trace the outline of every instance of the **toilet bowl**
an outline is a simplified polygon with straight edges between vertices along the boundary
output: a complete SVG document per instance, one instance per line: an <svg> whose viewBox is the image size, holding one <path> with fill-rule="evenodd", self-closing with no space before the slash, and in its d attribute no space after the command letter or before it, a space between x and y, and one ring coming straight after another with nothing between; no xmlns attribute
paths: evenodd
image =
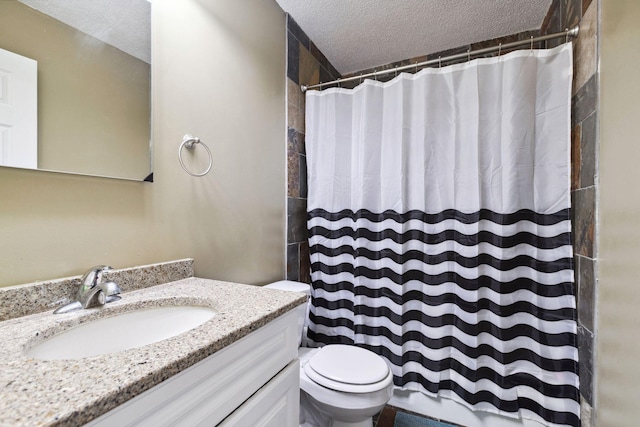
<svg viewBox="0 0 640 427"><path fill-rule="evenodd" d="M300 425L306 427L372 427L372 416L379 412L393 395L393 376L385 360L371 351L356 346L332 344L319 348L307 348L303 346L299 348L298 356L300 360L300 382L301 392ZM265 286L274 289L302 292L310 296L310 285L289 281L281 281ZM307 314L299 326L303 345L306 335L306 319L308 319L308 302Z"/></svg>

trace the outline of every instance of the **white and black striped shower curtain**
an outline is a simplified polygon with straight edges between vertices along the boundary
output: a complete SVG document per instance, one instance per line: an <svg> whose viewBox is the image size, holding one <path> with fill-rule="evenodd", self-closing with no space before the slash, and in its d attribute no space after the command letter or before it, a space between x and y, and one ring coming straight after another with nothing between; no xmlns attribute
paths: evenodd
<svg viewBox="0 0 640 427"><path fill-rule="evenodd" d="M518 51L498 58L481 59L440 69L425 69L415 75L402 74L387 83L368 81L352 90L338 88L306 92L306 144L308 168L308 222L313 285L309 337L317 343L352 343L376 351L390 362L396 387L454 399L473 409L533 419L552 425L579 425L578 365L570 213L570 97L572 73L572 45L566 44L555 49Z"/></svg>

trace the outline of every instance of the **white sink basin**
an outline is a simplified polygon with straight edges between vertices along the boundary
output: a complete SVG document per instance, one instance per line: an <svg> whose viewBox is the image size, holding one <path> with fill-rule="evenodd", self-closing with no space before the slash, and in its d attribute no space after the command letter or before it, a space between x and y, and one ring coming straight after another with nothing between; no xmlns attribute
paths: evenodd
<svg viewBox="0 0 640 427"><path fill-rule="evenodd" d="M111 353L143 346L173 337L188 331L202 324L212 318L217 312L211 308L195 306L171 306L139 310L97 320L82 324L60 333L45 341L38 344L26 352L27 356L43 360L77 359Z"/></svg>

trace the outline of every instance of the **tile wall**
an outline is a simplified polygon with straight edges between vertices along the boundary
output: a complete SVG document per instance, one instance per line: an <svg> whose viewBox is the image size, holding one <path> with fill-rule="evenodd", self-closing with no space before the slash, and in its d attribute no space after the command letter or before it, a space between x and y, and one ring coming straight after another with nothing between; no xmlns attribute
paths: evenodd
<svg viewBox="0 0 640 427"><path fill-rule="evenodd" d="M514 41L559 32L580 23L580 35L574 42L574 76L572 104L572 175L571 188L572 196L576 292L578 307L578 341L580 364L582 423L586 427L595 425L593 393L594 351L595 330L594 325L597 251L596 228L598 122L598 105L599 83L597 70L598 58L597 44L598 34L598 1L586 0L554 0L539 30L533 30L396 62L342 76L332 66L292 19L288 17L288 125L288 213L287 278L309 282L308 246L306 242L306 172L304 146L304 99L298 84L311 84L398 67ZM564 41L559 39L546 42L546 47L554 47ZM377 76L380 81L390 80L395 74ZM355 87L360 81L342 83L345 88ZM463 58L457 61L442 62L442 66L467 60ZM545 42L535 44L533 48L545 48Z"/></svg>
<svg viewBox="0 0 640 427"><path fill-rule="evenodd" d="M558 32L579 24L580 30L579 37L574 42L574 73L572 105L572 174L571 187L573 218L573 229L578 318L578 344L580 364L580 383L582 419L583 427L595 426L594 384L593 379L595 362L594 343L596 333L594 320L597 283L596 267L598 254L597 230L598 166L599 77L598 72L598 44L599 30L598 13L599 1L585 0L554 0L540 30L542 34ZM549 41L549 48L562 41Z"/></svg>
<svg viewBox="0 0 640 427"><path fill-rule="evenodd" d="M309 251L307 236L306 215L307 203L305 137L305 98L299 85L310 85L339 78L339 73L301 29L291 17L287 15L287 180L287 250L286 257L287 279L310 283L310 274Z"/></svg>

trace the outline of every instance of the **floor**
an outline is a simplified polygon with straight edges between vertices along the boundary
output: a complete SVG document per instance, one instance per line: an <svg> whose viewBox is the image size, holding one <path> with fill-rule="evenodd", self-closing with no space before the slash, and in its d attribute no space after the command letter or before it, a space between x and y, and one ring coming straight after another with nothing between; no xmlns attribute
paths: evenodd
<svg viewBox="0 0 640 427"><path fill-rule="evenodd" d="M396 413L396 409L393 407L387 405L380 413L373 418L374 423L374 427L393 427Z"/></svg>

